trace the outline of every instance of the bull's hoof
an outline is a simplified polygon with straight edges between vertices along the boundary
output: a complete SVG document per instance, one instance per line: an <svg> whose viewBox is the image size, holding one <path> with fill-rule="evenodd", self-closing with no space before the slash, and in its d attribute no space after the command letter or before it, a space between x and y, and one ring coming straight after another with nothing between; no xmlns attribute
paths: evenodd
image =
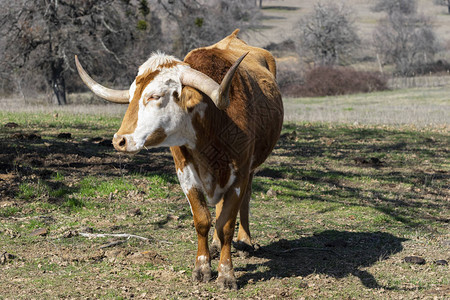
<svg viewBox="0 0 450 300"><path fill-rule="evenodd" d="M243 258L248 258L255 250L254 246L245 242L241 241L233 242L234 249L235 248L237 251L238 255Z"/></svg>
<svg viewBox="0 0 450 300"><path fill-rule="evenodd" d="M192 280L195 282L209 282L211 279L211 268L208 262L199 266L196 266L193 271L192 276Z"/></svg>
<svg viewBox="0 0 450 300"><path fill-rule="evenodd" d="M217 283L220 288L225 289L233 290L237 290L237 282L233 272L228 272L223 274L221 273L217 279Z"/></svg>
<svg viewBox="0 0 450 300"><path fill-rule="evenodd" d="M236 250L242 251L253 252L254 250L254 248L252 244L247 243L243 241L236 241L238 242L233 242L233 245Z"/></svg>
<svg viewBox="0 0 450 300"><path fill-rule="evenodd" d="M220 255L221 246L220 248L220 242L217 242L219 243L213 241L210 246L209 248L210 254L211 259L215 259L219 257Z"/></svg>

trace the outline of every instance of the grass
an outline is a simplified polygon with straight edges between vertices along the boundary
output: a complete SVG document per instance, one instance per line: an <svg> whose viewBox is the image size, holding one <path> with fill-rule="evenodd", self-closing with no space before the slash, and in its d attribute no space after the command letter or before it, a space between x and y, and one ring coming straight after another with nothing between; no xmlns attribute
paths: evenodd
<svg viewBox="0 0 450 300"><path fill-rule="evenodd" d="M290 98L284 99L285 105L285 117L286 121L299 122L297 121L367 124L402 125L416 126L420 128L429 126L434 127L440 126L444 129L448 129L448 122L450 119L450 102L447 96L450 91L450 86L444 86L440 87L386 91L367 94L348 95L333 97L309 98Z"/></svg>
<svg viewBox="0 0 450 300"><path fill-rule="evenodd" d="M197 243L189 206L177 182L170 155L167 150L157 149L131 156L125 156L90 140L96 137L109 138L120 125L120 114L104 110L103 115L70 113L70 107L59 110L58 115L50 108L30 113L0 111L1 123L16 122L19 128L0 128L0 254L5 252L15 255L0 266L1 273L0 298L26 299L38 295L44 298L97 298L101 299L158 298L162 299L195 298L307 298L334 299L445 298L450 288L448 266L433 265L434 260L448 259L449 221L449 166L448 159L449 135L445 121L434 126L396 123L392 125L357 122L287 122L274 153L259 169L255 176L250 221L254 240L261 248L246 259L233 252L233 261L240 289L236 291L221 291L214 282L197 285L190 282ZM444 91L432 89L382 93L345 97L286 100L286 110L289 114L297 104L317 111L317 107L341 107L346 112L360 112L375 103L380 111L389 111L395 106L425 105L447 107ZM128 233L148 237L149 243L133 239L111 248L98 248L116 238L87 239L76 234L84 231L99 233ZM404 262L403 257L417 255L426 259L426 265L412 265ZM33 132L41 136L40 140L13 138L17 132ZM29 236L36 228L48 228L48 236ZM58 139L59 132L72 132L72 139ZM217 276L217 260L212 260L213 276ZM414 115L403 117L415 124Z"/></svg>

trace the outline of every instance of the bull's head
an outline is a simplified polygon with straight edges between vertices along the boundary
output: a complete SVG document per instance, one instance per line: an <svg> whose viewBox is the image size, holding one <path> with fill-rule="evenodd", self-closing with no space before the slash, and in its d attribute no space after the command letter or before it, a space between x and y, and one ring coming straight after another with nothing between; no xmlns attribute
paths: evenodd
<svg viewBox="0 0 450 300"><path fill-rule="evenodd" d="M139 69L138 75L128 90L115 90L104 87L93 80L85 71L75 55L76 64L79 74L84 82L96 95L111 102L129 104L120 128L113 138L113 145L118 151L135 153L144 147L159 146L180 146L189 143L190 139L188 130L191 126L186 111L180 103L180 98L183 85L192 87L199 90L208 96L220 110L229 106L229 92L232 79L240 63L246 54L237 59L224 78L221 84L217 83L208 76L191 68L176 58L158 53L151 56Z"/></svg>

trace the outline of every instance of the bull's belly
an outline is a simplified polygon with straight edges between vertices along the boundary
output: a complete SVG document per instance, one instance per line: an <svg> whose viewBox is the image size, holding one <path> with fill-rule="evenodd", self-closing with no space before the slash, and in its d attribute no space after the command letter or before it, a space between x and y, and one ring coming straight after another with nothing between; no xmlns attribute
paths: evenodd
<svg viewBox="0 0 450 300"><path fill-rule="evenodd" d="M269 116L265 115L267 119L261 121L261 123L257 123L254 128L255 136L255 140L254 151L252 160L251 169L253 170L263 163L268 157L270 155L278 140L281 132L283 120L283 107L281 106L273 110Z"/></svg>

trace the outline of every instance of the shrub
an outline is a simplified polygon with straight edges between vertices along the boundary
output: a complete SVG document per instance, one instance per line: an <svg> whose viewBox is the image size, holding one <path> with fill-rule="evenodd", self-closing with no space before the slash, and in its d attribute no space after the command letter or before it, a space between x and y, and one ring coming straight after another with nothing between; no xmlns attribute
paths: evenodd
<svg viewBox="0 0 450 300"><path fill-rule="evenodd" d="M299 86L304 85L304 69L298 61L291 59L284 61L277 61L277 81L281 91L282 95L296 96L298 92Z"/></svg>
<svg viewBox="0 0 450 300"><path fill-rule="evenodd" d="M148 23L144 20L139 20L136 27L139 31L143 31L147 30L148 27Z"/></svg>
<svg viewBox="0 0 450 300"><path fill-rule="evenodd" d="M324 65L334 65L339 64L351 58L353 53L358 49L360 42L354 23L354 12L348 7L342 3L337 5L336 1L319 2L314 7L314 11L310 14L301 19L294 29L298 35L300 44L298 51L301 56L306 56L309 61L313 61L317 64Z"/></svg>
<svg viewBox="0 0 450 300"><path fill-rule="evenodd" d="M388 89L386 76L376 72L358 71L351 68L323 66L319 66L308 71L305 75L304 84L288 84L285 86L280 86L283 94L290 96L303 97L326 96L359 93L364 93Z"/></svg>
<svg viewBox="0 0 450 300"><path fill-rule="evenodd" d="M437 60L437 61L429 63L416 66L414 70L414 74L422 75L437 74L448 74L450 71L450 63L445 60Z"/></svg>
<svg viewBox="0 0 450 300"><path fill-rule="evenodd" d="M375 51L381 55L382 64L394 64L396 73L400 75L407 76L414 75L414 69L433 60L434 55L439 51L439 44L430 19L422 15L407 15L399 13L392 13L385 19L381 19L373 35Z"/></svg>

